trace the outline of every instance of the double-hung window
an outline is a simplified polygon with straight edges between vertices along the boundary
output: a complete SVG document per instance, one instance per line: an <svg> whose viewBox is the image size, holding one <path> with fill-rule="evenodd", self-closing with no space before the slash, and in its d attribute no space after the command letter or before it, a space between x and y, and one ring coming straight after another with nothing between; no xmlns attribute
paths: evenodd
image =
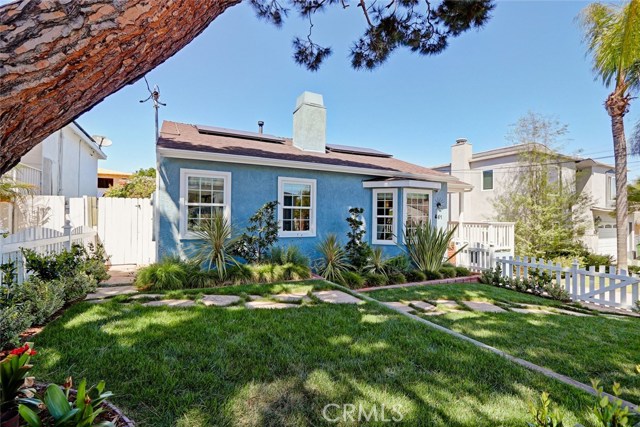
<svg viewBox="0 0 640 427"><path fill-rule="evenodd" d="M278 195L279 209L280 236L285 237L312 237L316 235L316 179L311 179L278 177Z"/></svg>
<svg viewBox="0 0 640 427"><path fill-rule="evenodd" d="M205 222L210 222L216 214L221 214L230 222L231 184L231 172L217 172L201 170L181 169L180 183L181 187L180 204L180 230L183 238L195 238L194 232L198 231Z"/></svg>
<svg viewBox="0 0 640 427"><path fill-rule="evenodd" d="M374 189L373 192L373 228L372 244L395 244L396 240L396 223L397 201L397 189Z"/></svg>
<svg viewBox="0 0 640 427"><path fill-rule="evenodd" d="M411 235L415 230L417 226L430 222L430 216L431 208L430 204L431 200L431 190L408 189L404 189L404 206L403 210L404 214L404 224L407 235Z"/></svg>

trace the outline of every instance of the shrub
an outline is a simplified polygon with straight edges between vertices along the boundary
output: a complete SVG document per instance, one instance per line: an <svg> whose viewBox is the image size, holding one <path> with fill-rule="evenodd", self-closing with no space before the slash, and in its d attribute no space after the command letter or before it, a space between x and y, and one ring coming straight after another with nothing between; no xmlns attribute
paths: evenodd
<svg viewBox="0 0 640 427"><path fill-rule="evenodd" d="M420 270L424 272L429 271L436 272L441 268L451 240L456 231L456 227L449 230L433 227L429 221L418 224L407 224L406 230L413 230L405 232L405 237L406 249L409 257L415 266ZM453 257L465 247L462 247L445 260L446 262Z"/></svg>
<svg viewBox="0 0 640 427"><path fill-rule="evenodd" d="M464 277L469 276L471 275L471 271L467 268L466 267L458 266L459 267L455 267L456 273L456 277Z"/></svg>
<svg viewBox="0 0 640 427"><path fill-rule="evenodd" d="M635 274L639 274L640 272L640 266L633 265L629 265L628 267L628 271L631 273Z"/></svg>
<svg viewBox="0 0 640 427"><path fill-rule="evenodd" d="M94 246L92 243L89 243L88 250L82 247L82 265L81 267L85 273L91 276L99 283L106 281L110 278L106 264L110 258L106 253L104 246L100 242Z"/></svg>
<svg viewBox="0 0 640 427"><path fill-rule="evenodd" d="M346 271L342 273L342 279L341 284L351 289L358 289L363 287L365 283L365 279L357 273L352 271Z"/></svg>
<svg viewBox="0 0 640 427"><path fill-rule="evenodd" d="M271 263L281 265L290 264L307 267L309 266L309 260L306 256L305 257L297 246L288 246L284 248L280 247L274 247L270 252L267 260Z"/></svg>
<svg viewBox="0 0 640 427"><path fill-rule="evenodd" d="M309 279L311 276L311 272L309 266L292 263L287 263L282 266L282 280L300 280Z"/></svg>
<svg viewBox="0 0 640 427"><path fill-rule="evenodd" d="M496 286L502 286L502 268L498 265L495 269L493 268L483 271L480 278L480 283Z"/></svg>
<svg viewBox="0 0 640 427"><path fill-rule="evenodd" d="M404 254L400 254L387 260L386 263L386 268L388 273L395 272L401 273L405 274L411 270L411 262L409 258Z"/></svg>
<svg viewBox="0 0 640 427"><path fill-rule="evenodd" d="M136 287L141 290L172 290L184 288L187 280L187 268L186 263L176 257L167 257L158 263L152 264L139 270L135 282Z"/></svg>
<svg viewBox="0 0 640 427"><path fill-rule="evenodd" d="M603 255L591 253L588 253L583 257L584 261L584 267L588 269L589 267L593 266L597 267L602 266L608 266L613 265L613 257L609 255Z"/></svg>
<svg viewBox="0 0 640 427"><path fill-rule="evenodd" d="M563 418L557 405L553 403L549 397L548 393L543 392L538 403L536 404L530 403L529 408L530 413L533 418L533 422L527 422L528 427L564 427Z"/></svg>
<svg viewBox="0 0 640 427"><path fill-rule="evenodd" d="M84 298L88 293L96 291L97 283L96 279L81 271L80 271L73 275L68 277L63 277L58 280L64 289L64 300L67 302L75 301Z"/></svg>
<svg viewBox="0 0 640 427"><path fill-rule="evenodd" d="M381 286L383 286L387 284L388 279L385 275L374 273L368 273L365 277L366 284L372 287Z"/></svg>
<svg viewBox="0 0 640 427"><path fill-rule="evenodd" d="M277 201L272 201L265 204L256 211L256 213L249 218L249 225L246 230L237 240L232 252L250 262L257 263L263 261L270 248L278 241L278 223L276 216Z"/></svg>
<svg viewBox="0 0 640 427"><path fill-rule="evenodd" d="M248 265L244 264L239 264L229 268L227 271L227 276L229 280L236 284L242 284L251 282L253 275L252 269Z"/></svg>
<svg viewBox="0 0 640 427"><path fill-rule="evenodd" d="M381 274L386 276L387 272L386 273L387 268L386 261L381 247L377 247L371 251L363 270L369 273Z"/></svg>
<svg viewBox="0 0 640 427"><path fill-rule="evenodd" d="M400 284L407 283L407 280L404 274L399 272L394 272L389 274L388 275L388 283L391 284Z"/></svg>
<svg viewBox="0 0 640 427"><path fill-rule="evenodd" d="M422 271L418 270L412 270L406 273L406 277L409 282L421 282L426 280L426 276Z"/></svg>
<svg viewBox="0 0 640 427"><path fill-rule="evenodd" d="M334 234L330 234L318 245L318 249L322 256L322 257L317 263L317 270L321 276L327 280L340 283L342 278L342 273L348 270L350 266L348 262L347 254L338 242L337 238Z"/></svg>
<svg viewBox="0 0 640 427"><path fill-rule="evenodd" d="M350 264L359 270L365 268L372 253L371 247L364 241L365 232L364 223L360 218L364 211L364 209L355 207L349 209L350 216L346 219L350 230L347 234L348 241L345 247L346 256Z"/></svg>
<svg viewBox="0 0 640 427"><path fill-rule="evenodd" d="M217 212L210 221L203 222L195 232L196 237L198 238L192 251L194 261L199 265L203 265L209 270L215 270L219 281L223 281L226 277L226 270L228 265L236 265L238 262L233 258L232 253L238 239L232 237L232 229L230 223L221 212Z"/></svg>
<svg viewBox="0 0 640 427"><path fill-rule="evenodd" d="M436 271L425 270L424 273L426 277L426 280L439 280L443 278L443 276L440 272Z"/></svg>
<svg viewBox="0 0 640 427"><path fill-rule="evenodd" d="M19 342L19 334L21 333L31 326L33 321L33 317L30 313L29 306L25 304L13 304L6 306L0 307L0 349L7 347L9 345L17 345Z"/></svg>
<svg viewBox="0 0 640 427"><path fill-rule="evenodd" d="M443 278L452 278L456 277L456 269L453 267L442 267L438 271Z"/></svg>
<svg viewBox="0 0 640 427"><path fill-rule="evenodd" d="M59 280L44 280L37 276L33 275L20 285L18 290L19 294L18 300L33 318L33 322L38 325L42 324L56 312L62 308L65 302L65 288L64 283Z"/></svg>
<svg viewBox="0 0 640 427"><path fill-rule="evenodd" d="M30 249L22 249L22 253L24 257L26 270L34 276L46 281L59 279L64 276L71 276L75 271L79 269L82 262L81 258L83 249L80 245L73 245L70 250L64 250L59 253L42 254Z"/></svg>

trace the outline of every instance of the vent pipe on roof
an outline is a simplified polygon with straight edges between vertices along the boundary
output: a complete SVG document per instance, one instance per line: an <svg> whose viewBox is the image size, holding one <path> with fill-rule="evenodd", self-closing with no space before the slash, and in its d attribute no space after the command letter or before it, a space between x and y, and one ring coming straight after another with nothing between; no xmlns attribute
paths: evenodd
<svg viewBox="0 0 640 427"><path fill-rule="evenodd" d="M319 94L308 92L303 92L297 99L296 108L293 114L293 145L300 150L313 152L326 153L326 110L323 104L323 97Z"/></svg>
<svg viewBox="0 0 640 427"><path fill-rule="evenodd" d="M260 120L259 122L258 120L258 126L259 130L258 128L260 134L263 134L264 121Z"/></svg>

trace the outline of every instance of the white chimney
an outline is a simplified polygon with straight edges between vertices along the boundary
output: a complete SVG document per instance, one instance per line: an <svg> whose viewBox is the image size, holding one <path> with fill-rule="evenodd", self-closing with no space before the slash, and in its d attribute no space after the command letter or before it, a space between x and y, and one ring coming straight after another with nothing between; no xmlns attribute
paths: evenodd
<svg viewBox="0 0 640 427"><path fill-rule="evenodd" d="M322 95L304 91L297 99L296 104L296 108L293 114L293 145L299 149L306 151L325 153L326 143L326 110L323 104L323 99Z"/></svg>
<svg viewBox="0 0 640 427"><path fill-rule="evenodd" d="M451 149L451 165L452 175L456 175L454 171L461 171L470 169L470 162L472 158L472 144L468 142L466 138L460 138L456 140L456 142Z"/></svg>

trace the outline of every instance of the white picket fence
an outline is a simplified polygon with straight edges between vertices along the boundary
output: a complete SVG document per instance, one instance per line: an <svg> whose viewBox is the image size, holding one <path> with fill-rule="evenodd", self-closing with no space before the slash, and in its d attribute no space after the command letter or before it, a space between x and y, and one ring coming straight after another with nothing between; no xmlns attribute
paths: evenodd
<svg viewBox="0 0 640 427"><path fill-rule="evenodd" d="M11 261L16 262L18 283L21 283L27 276L24 260L21 249L30 249L42 254L51 253L58 253L70 248L74 244L80 244L86 247L89 243L96 244L97 232L88 226L72 227L68 221L67 224L60 230L42 227L32 227L24 229L16 233L0 238L0 263L5 263Z"/></svg>
<svg viewBox="0 0 640 427"><path fill-rule="evenodd" d="M578 263L574 262L570 267L563 267L562 265L533 258L508 257L496 259L496 265L502 269L502 277L528 279L534 271L540 273L545 272L551 276L555 284L563 287L573 301L592 303L605 306L628 309L634 307L639 298L640 278L633 276L624 270L618 270L613 266L592 267L588 270L579 267Z"/></svg>
<svg viewBox="0 0 640 427"><path fill-rule="evenodd" d="M466 246L461 252L456 255L456 265L463 266L468 268L473 272L481 272L495 267L497 258L502 255L508 255L496 250L493 246L485 245L478 243L474 243Z"/></svg>

